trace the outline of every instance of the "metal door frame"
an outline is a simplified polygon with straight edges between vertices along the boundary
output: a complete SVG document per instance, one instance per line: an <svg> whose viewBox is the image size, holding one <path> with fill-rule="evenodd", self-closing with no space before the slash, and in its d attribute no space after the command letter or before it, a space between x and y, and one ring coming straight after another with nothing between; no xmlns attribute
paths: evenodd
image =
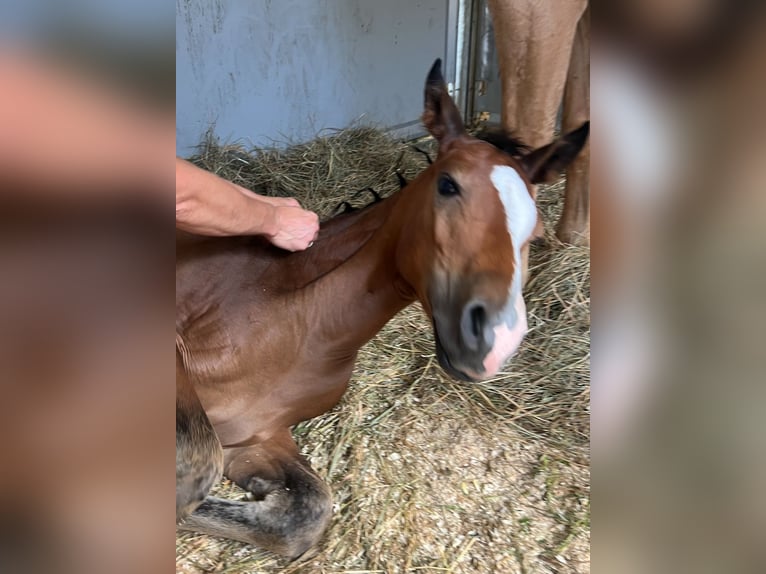
<svg viewBox="0 0 766 574"><path fill-rule="evenodd" d="M457 48L459 52L459 70L456 102L464 117L466 124L473 124L478 118L480 112L490 112L489 121L500 123L500 109L494 110L481 109L480 99L487 86L488 76L493 73L499 74L494 36L487 0L460 0L461 20L460 24L462 32L460 44ZM491 89L500 90L499 75L497 81L489 83Z"/></svg>
<svg viewBox="0 0 766 574"><path fill-rule="evenodd" d="M480 5L487 0L445 0L447 12L447 26L442 69L448 89L467 125L473 121L474 109L474 89L476 70L475 46L478 27L476 15ZM391 127L388 131L390 135L407 139L413 139L427 134L417 120L406 124Z"/></svg>

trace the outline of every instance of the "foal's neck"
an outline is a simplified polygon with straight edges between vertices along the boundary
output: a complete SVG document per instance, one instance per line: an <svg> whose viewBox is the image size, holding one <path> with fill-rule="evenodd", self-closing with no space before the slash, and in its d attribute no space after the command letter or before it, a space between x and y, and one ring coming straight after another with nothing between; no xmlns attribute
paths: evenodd
<svg viewBox="0 0 766 574"><path fill-rule="evenodd" d="M320 326L319 338L331 347L330 353L341 358L354 356L360 347L370 339L398 312L414 300L411 291L399 274L396 262L396 250L402 219L397 216L406 189L373 207L375 219L379 219L379 225L361 247L343 263L312 285L310 313L318 315L316 324Z"/></svg>

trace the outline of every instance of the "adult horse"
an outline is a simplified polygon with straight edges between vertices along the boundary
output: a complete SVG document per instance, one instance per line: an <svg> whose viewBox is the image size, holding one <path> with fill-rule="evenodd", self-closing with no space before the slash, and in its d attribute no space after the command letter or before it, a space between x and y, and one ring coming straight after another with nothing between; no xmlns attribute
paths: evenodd
<svg viewBox="0 0 766 574"><path fill-rule="evenodd" d="M590 35L590 9L588 0L488 0L495 33L495 41L501 73L502 99L502 124L528 145L536 147L548 142L553 138L556 118L563 99L562 120L562 133L574 129L589 118L590 94L590 62L589 57ZM557 238L566 243L588 245L590 238L589 196L589 144L568 168L563 212L556 228Z"/></svg>
<svg viewBox="0 0 766 574"><path fill-rule="evenodd" d="M448 94L438 59L426 79L423 123L440 144L437 159L402 191L361 211L339 216L324 224L314 247L304 252L286 253L257 238L178 238L176 271L177 451L177 516L182 528L247 541L295 559L316 543L325 529L331 514L331 492L299 453L290 431L292 425L326 412L337 403L345 391L358 350L400 310L418 298L432 321L440 365L456 378L472 381L494 375L519 345L527 329L520 251L533 236L538 214L530 192L531 184L549 179L576 157L587 137L587 125L542 148L516 158L466 134L459 113ZM249 501L232 501L206 496L221 472L252 495Z"/></svg>

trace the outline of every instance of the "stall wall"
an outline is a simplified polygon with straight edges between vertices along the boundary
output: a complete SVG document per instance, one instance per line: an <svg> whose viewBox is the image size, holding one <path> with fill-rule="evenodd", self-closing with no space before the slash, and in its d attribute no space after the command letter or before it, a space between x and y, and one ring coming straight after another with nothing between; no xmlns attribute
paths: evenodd
<svg viewBox="0 0 766 574"><path fill-rule="evenodd" d="M177 0L177 154L188 156L210 126L220 139L262 146L289 141L306 141L326 128L343 128L358 122L395 130L401 135L415 135L419 130L424 77L435 57L444 57L447 80L453 80L456 17L458 3L454 0Z"/></svg>

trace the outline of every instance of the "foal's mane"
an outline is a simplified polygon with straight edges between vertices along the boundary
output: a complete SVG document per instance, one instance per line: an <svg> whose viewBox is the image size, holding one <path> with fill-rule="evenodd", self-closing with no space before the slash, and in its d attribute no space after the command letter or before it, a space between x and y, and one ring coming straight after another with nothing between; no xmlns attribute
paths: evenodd
<svg viewBox="0 0 766 574"><path fill-rule="evenodd" d="M516 158L523 156L530 152L531 148L512 133L505 130L499 126L485 126L473 136L477 139L489 143L498 149ZM348 200L341 201L336 209L336 212L327 219L323 223L345 218L351 215L355 215L378 203L384 199L373 189L369 187L359 190L347 199L353 199L367 191L371 192L374 197L370 203L357 207L352 207ZM427 153L415 147L415 150L426 155L430 165L431 161ZM344 211L339 211L340 207L344 207Z"/></svg>
<svg viewBox="0 0 766 574"><path fill-rule="evenodd" d="M499 126L485 126L474 135L475 138L489 143L498 149L516 158L523 156L530 152L532 149L512 133L505 130ZM347 199L353 199L357 197L362 193L368 191L372 193L374 197L370 203L357 207L352 207L348 200L342 200L336 209L336 212L323 222L324 223L345 218L346 216L358 214L363 211L385 199L380 196L374 189L369 187L359 190ZM429 165L431 161L427 153L415 147L415 150L426 155L429 160ZM344 207L344 211L339 211L340 207Z"/></svg>
<svg viewBox="0 0 766 574"><path fill-rule="evenodd" d="M531 149L528 145L524 144L520 139L498 126L485 126L473 137L491 144L500 150L512 156L517 158L527 154Z"/></svg>

